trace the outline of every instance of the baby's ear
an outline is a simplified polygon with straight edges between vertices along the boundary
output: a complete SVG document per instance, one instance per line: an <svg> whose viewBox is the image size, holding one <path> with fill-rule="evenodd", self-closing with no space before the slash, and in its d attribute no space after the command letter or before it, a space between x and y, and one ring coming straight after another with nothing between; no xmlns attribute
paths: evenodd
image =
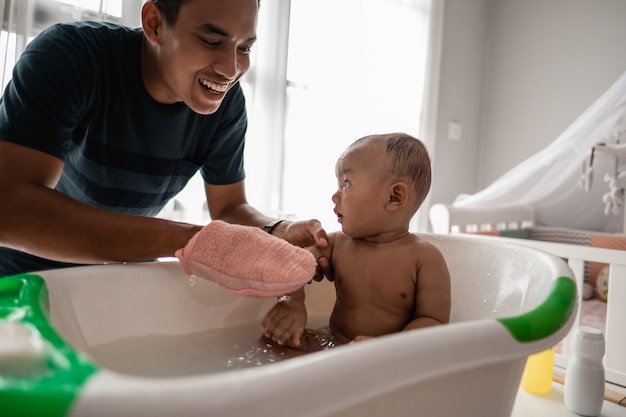
<svg viewBox="0 0 626 417"><path fill-rule="evenodd" d="M396 182L390 186L389 190L389 200L386 206L388 210L396 210L404 206L407 202L410 196L410 189L408 185L404 182Z"/></svg>

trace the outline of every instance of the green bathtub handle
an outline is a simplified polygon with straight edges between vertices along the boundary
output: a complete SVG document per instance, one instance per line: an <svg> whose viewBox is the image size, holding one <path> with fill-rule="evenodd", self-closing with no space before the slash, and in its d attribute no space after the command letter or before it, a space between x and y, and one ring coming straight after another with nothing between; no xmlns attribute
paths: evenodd
<svg viewBox="0 0 626 417"><path fill-rule="evenodd" d="M540 305L534 309L522 315L496 319L500 322L508 329L515 339L521 342L530 342L542 339L551 335L564 326L573 312L576 304L576 284L571 278L563 276L556 279L553 283L549 294L546 300Z"/></svg>
<svg viewBox="0 0 626 417"><path fill-rule="evenodd" d="M78 352L61 338L50 323L47 316L48 306L48 292L46 284L41 276L30 274L22 274L0 279L0 323L5 322L16 323L39 332L43 341L43 365L39 371L28 375L10 375L0 373L0 401L3 416L42 416L59 417L68 415L71 406L85 382L89 377L99 371L98 366L85 356Z"/></svg>

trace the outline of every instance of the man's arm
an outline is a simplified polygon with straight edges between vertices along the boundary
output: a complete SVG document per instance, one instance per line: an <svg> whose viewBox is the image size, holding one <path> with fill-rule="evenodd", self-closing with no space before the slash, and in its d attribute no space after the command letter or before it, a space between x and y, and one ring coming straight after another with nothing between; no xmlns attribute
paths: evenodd
<svg viewBox="0 0 626 417"><path fill-rule="evenodd" d="M184 246L201 227L193 225L152 218L110 212L85 205L54 190L63 170L63 162L54 156L0 139L0 245L27 252L34 255L63 262L92 263L148 260L166 256L174 256L175 250Z"/></svg>
<svg viewBox="0 0 626 417"><path fill-rule="evenodd" d="M276 220L263 214L247 203L244 181L235 184L223 185L215 185L205 184L205 189L209 211L211 218L244 225L262 227ZM305 247L316 244L324 248L328 247L327 235L318 220L296 221L298 222L285 221L281 223L273 230L272 234L282 238L295 245Z"/></svg>
<svg viewBox="0 0 626 417"><path fill-rule="evenodd" d="M213 220L222 220L231 223L261 227L273 221L274 219L263 214L253 207L248 204L245 191L245 186L243 181L237 183L225 185L213 185L205 183L205 191L210 215Z"/></svg>

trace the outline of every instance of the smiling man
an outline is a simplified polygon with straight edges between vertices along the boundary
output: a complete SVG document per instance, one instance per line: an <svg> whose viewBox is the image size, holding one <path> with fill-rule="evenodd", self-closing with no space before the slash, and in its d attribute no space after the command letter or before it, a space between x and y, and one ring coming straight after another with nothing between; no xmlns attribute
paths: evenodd
<svg viewBox="0 0 626 417"><path fill-rule="evenodd" d="M142 28L131 28L105 23L82 22L54 25L31 42L15 67L14 74L0 102L0 276L78 264L148 260L171 255L185 244L202 226L153 218L199 169L204 180L209 211L213 219L261 227L276 221L247 204L244 182L243 152L247 125L244 95L238 82L250 67L250 51L256 40L257 0L150 0L142 6ZM317 220L283 222L272 228L274 233L296 245L325 244L325 233Z"/></svg>

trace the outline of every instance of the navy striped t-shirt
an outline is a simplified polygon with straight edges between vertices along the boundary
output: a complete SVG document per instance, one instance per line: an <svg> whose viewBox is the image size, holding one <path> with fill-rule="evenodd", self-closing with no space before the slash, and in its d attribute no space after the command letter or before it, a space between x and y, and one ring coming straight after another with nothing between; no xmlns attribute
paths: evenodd
<svg viewBox="0 0 626 417"><path fill-rule="evenodd" d="M141 77L140 58L143 31L107 23L78 22L51 26L29 44L16 65L12 79L0 100L0 140L6 140L43 151L64 160L64 168L57 190L89 205L118 212L142 215L154 215L185 186L189 179L200 169L205 182L218 185L231 184L244 180L243 158L244 140L247 124L244 96L238 83L231 89L216 112L210 115L199 115L182 103L162 104L153 100L144 88ZM9 272L4 267L20 256L16 251L0 250L0 276ZM32 265L34 257L24 256L29 262L23 269L19 261L13 267L18 272L45 268L52 264Z"/></svg>

